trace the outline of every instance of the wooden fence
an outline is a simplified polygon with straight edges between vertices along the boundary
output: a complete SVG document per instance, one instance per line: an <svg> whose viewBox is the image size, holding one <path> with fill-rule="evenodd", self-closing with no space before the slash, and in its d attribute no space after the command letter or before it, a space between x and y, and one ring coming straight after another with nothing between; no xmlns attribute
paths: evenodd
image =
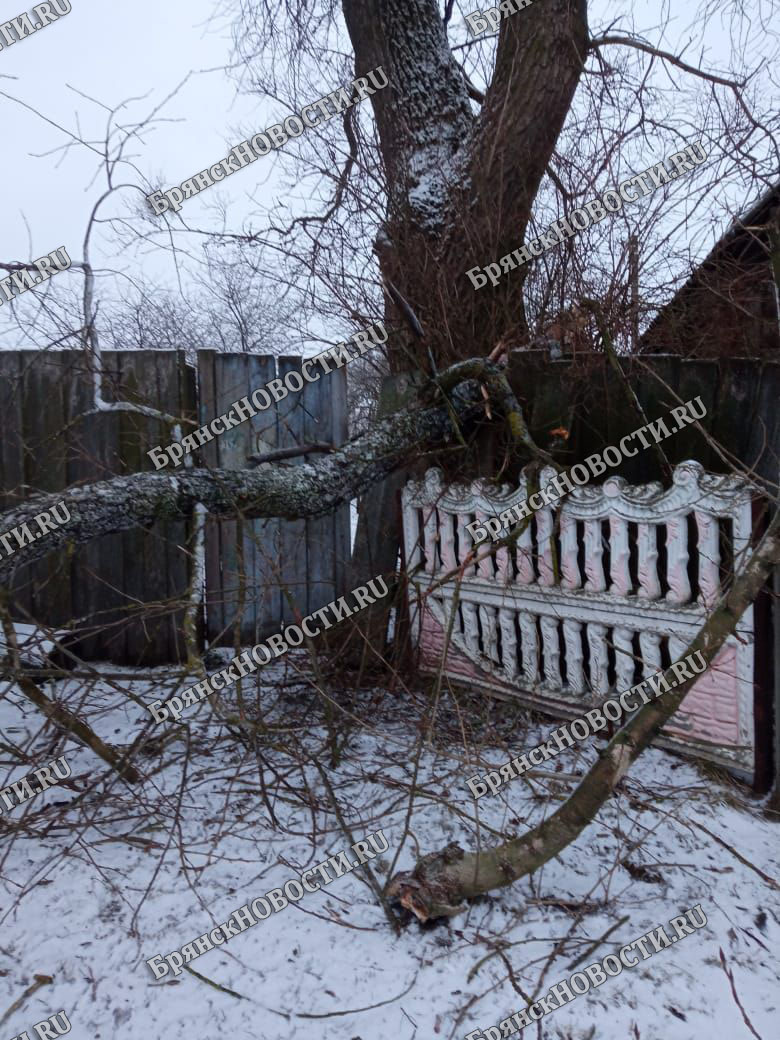
<svg viewBox="0 0 780 1040"><path fill-rule="evenodd" d="M663 417L679 402L700 396L708 412L700 424L735 458L775 485L780 457L780 361L746 359L690 360L674 356L650 355L620 359L623 370L650 421ZM555 454L560 462L579 461L635 430L640 424L626 400L625 390L603 354L551 362L547 351L513 351L507 369L509 381L523 407L526 419L538 445L553 447L553 430L566 429L565 452ZM710 472L731 472L731 461L709 440L690 425L661 444L671 465L695 458ZM659 470L655 451L643 451L613 471L634 484L669 478ZM490 456L484 443L473 475L491 477L500 469L501 455Z"/></svg>
<svg viewBox="0 0 780 1040"><path fill-rule="evenodd" d="M295 609L304 614L323 606L343 592L350 547L349 505L322 519L294 521L264 520L208 521L206 538L207 590L207 635L211 642L231 643L233 626L239 623L242 642L257 641L277 631L280 621L295 621ZM347 436L346 384L345 370L341 368L281 400L277 407L260 413L208 443L203 450L203 463L209 467L243 468L248 455L315 441L339 446ZM229 409L231 404L276 377L275 358L252 355L230 355L201 350L198 355L201 424ZM301 357L278 357L278 377L301 370ZM300 465L307 459L291 459L283 465Z"/></svg>
<svg viewBox="0 0 780 1040"><path fill-rule="evenodd" d="M181 630L184 601L191 581L190 523L158 522L151 529L106 536L76 550L54 553L13 575L15 618L76 631L68 642L79 656L133 665L181 661L185 655ZM95 412L91 379L82 352L68 351L0 351L0 510L35 493L54 491L123 474L154 469L146 450L170 442L170 432L163 421L127 412ZM204 630L209 642L233 645L233 625L240 616L240 638L245 642L270 634L297 609L306 614L341 594L350 543L347 507L322 520L281 525L279 521L208 521L206 545L207 605ZM131 401L203 423L228 410L231 404L278 375L300 367L300 359L199 351L197 368L187 364L184 351L128 351L103 354L104 396L109 401ZM338 445L346 438L346 371L338 370L211 441L194 463L239 468L246 465L246 454L316 439ZM293 608L283 595L286 587L295 603Z"/></svg>

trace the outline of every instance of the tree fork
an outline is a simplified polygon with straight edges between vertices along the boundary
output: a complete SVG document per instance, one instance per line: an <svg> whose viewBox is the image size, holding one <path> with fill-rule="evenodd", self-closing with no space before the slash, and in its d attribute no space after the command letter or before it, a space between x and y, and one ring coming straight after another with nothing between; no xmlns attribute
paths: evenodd
<svg viewBox="0 0 780 1040"><path fill-rule="evenodd" d="M412 353L425 366L428 348L440 367L460 357L463 347L485 353L502 337L521 339L527 334L524 300L525 267L515 271L498 288L476 293L465 271L495 261L522 245L534 202L580 82L588 50L587 0L546 0L500 22L495 65L479 113L473 111L464 75L449 46L446 25L435 0L341 0L358 76L382 65L390 85L371 97L388 197L386 217L376 245L382 277L409 303L425 331L425 347L413 340L389 348L391 371L402 371Z"/></svg>

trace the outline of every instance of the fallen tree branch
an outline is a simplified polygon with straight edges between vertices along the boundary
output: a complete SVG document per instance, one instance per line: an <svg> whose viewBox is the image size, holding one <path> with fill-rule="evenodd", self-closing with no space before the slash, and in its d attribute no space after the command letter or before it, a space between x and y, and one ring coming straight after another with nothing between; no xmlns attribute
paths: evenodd
<svg viewBox="0 0 780 1040"><path fill-rule="evenodd" d="M731 845L698 821L693 819L690 819L685 822L701 830L722 847L728 851L741 863L760 877L770 886L776 890L780 891L780 884L773 878L764 872L752 862L742 855Z"/></svg>
<svg viewBox="0 0 780 1040"><path fill-rule="evenodd" d="M127 760L99 738L89 726L68 710L47 697L29 677L19 671L13 679L25 697L29 700L57 727L79 740L115 770L118 775L130 783L139 783L142 777ZM8 610L8 596L6 590L0 589L0 616L12 662L19 666L19 653L14 626Z"/></svg>
<svg viewBox="0 0 780 1040"><path fill-rule="evenodd" d="M535 444L526 424L520 404L510 386L505 371L493 360L477 358L457 362L438 375L437 383L445 392L465 380L478 380L484 383L489 392L490 398L504 416L513 445L517 449L524 449L534 458L560 471L561 468L554 458Z"/></svg>
<svg viewBox="0 0 780 1040"><path fill-rule="evenodd" d="M185 963L183 966L190 974L219 991L227 994L241 1000L250 999L210 979L189 966Z"/></svg>
<svg viewBox="0 0 780 1040"><path fill-rule="evenodd" d="M625 915L607 929L600 938L596 940L580 955L567 966L570 971L575 968L592 954L599 946L603 944L608 937L623 924L630 920L630 915Z"/></svg>
<svg viewBox="0 0 780 1040"><path fill-rule="evenodd" d="M477 853L467 853L455 843L421 858L414 870L397 874L386 890L422 921L452 915L465 908L464 901L505 886L534 872L572 843L595 817L639 755L650 745L678 708L698 676L693 676L642 707L614 736L570 797L557 811L525 835ZM780 511L773 518L755 552L680 657L699 651L709 666L729 636L733 634L744 611L753 602L775 566L780 563ZM677 681L670 668L663 673L670 686Z"/></svg>
<svg viewBox="0 0 780 1040"><path fill-rule="evenodd" d="M53 977L39 974L33 975L34 981L23 993L20 998L11 1005L0 1020L0 1025L3 1025L11 1015L20 1009L28 998L34 994L38 989L45 985L49 985L53 983Z"/></svg>
<svg viewBox="0 0 780 1040"><path fill-rule="evenodd" d="M410 992L417 980L417 975L416 973L409 985L401 992L395 996L375 1004L362 1007L324 1013L295 1013L295 1018L316 1019L321 1019L335 1017L341 1017L360 1013L391 1004L400 999Z"/></svg>
<svg viewBox="0 0 780 1040"><path fill-rule="evenodd" d="M722 947L719 947L719 956L720 962L729 982L733 998L742 1016L744 1023L757 1040L762 1040L761 1036L757 1032L750 1021L737 993L733 972L728 966Z"/></svg>
<svg viewBox="0 0 780 1040"><path fill-rule="evenodd" d="M327 515L340 505L360 495L403 464L427 451L437 451L462 437L462 428L483 415L477 378L488 386L507 422L516 447L541 460L553 462L532 440L519 406L497 364L479 359L454 365L421 390L428 401L438 392L430 407L408 408L376 421L370 429L315 463L263 469L184 469L168 472L138 473L31 498L0 515L0 531L31 524L36 514L63 501L71 518L42 537L30 531L30 541L0 561L0 582L9 580L12 571L66 545L80 545L106 534L152 525L159 520L189 519L195 505L201 502L210 515L297 519Z"/></svg>

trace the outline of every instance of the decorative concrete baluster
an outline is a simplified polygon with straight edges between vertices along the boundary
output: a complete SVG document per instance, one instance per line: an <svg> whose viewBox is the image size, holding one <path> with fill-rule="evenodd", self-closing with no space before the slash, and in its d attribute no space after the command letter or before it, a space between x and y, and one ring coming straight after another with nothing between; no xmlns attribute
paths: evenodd
<svg viewBox="0 0 780 1040"><path fill-rule="evenodd" d="M486 555L477 563L477 575L484 578L493 579L494 575L493 559L490 555ZM483 525L486 520L494 518L491 513L491 515L480 509L476 509L476 517ZM485 548L489 547L492 540L488 537L487 541L483 541L477 548L478 553L483 552Z"/></svg>
<svg viewBox="0 0 780 1040"><path fill-rule="evenodd" d="M668 641L669 651L672 664L680 659L684 656L685 652L693 637L693 632L690 638L686 638L678 635L670 635Z"/></svg>
<svg viewBox="0 0 780 1040"><path fill-rule="evenodd" d="M442 509L438 509L440 552L443 570L446 574L457 566L455 551L455 540L452 514Z"/></svg>
<svg viewBox="0 0 780 1040"><path fill-rule="evenodd" d="M563 630L565 650L565 656L567 675L567 687L571 693L584 694L586 690L586 685L583 667L583 652L581 636L582 626L580 622L568 618L563 620Z"/></svg>
<svg viewBox="0 0 780 1040"><path fill-rule="evenodd" d="M717 518L710 514L699 511L694 511L698 534L698 564L700 593L698 598L699 602L706 606L713 606L717 601L720 590L720 561L719 526Z"/></svg>
<svg viewBox="0 0 780 1040"><path fill-rule="evenodd" d="M629 595L632 589L629 567L629 548L628 525L627 521L615 515L610 515L610 573L611 581L610 592L615 595L624 596Z"/></svg>
<svg viewBox="0 0 780 1040"><path fill-rule="evenodd" d="M496 614L495 610L492 606L478 605L478 611L482 633L482 643L484 650L484 655L488 657L493 663L499 664L499 659L496 629Z"/></svg>
<svg viewBox="0 0 780 1040"><path fill-rule="evenodd" d="M537 548L538 555L539 585L547 587L555 585L554 558L554 551L552 541L552 537L554 526L554 520L552 510L548 507L538 510L536 514Z"/></svg>
<svg viewBox="0 0 780 1040"><path fill-rule="evenodd" d="M420 541L421 537L421 528L419 511L411 500L411 491L407 485L402 492L404 541L406 552L406 566L408 574L413 575L422 564L423 558ZM419 606L419 590L413 580L409 582L408 593L409 628L413 638L417 639L419 635L418 627L420 619Z"/></svg>
<svg viewBox="0 0 780 1040"><path fill-rule="evenodd" d="M605 591L606 583L603 564L603 553L601 521L588 519L584 522L585 532L585 571L587 579L585 585L586 591L597 592Z"/></svg>
<svg viewBox="0 0 780 1040"><path fill-rule="evenodd" d="M437 552L438 534L436 520L436 510L434 506L423 506L423 545L426 558L425 571L430 574L436 574L439 569L439 562Z"/></svg>
<svg viewBox="0 0 780 1040"><path fill-rule="evenodd" d="M544 664L544 684L549 688L556 691L560 690L562 683L560 663L560 650L557 619L549 617L541 616L540 623L542 635L543 658Z"/></svg>
<svg viewBox="0 0 780 1040"><path fill-rule="evenodd" d="M694 720L690 713L685 710L686 705L684 701L682 706L677 710L669 721L668 726L672 729L683 732L691 732L694 728ZM670 636L668 642L670 658L673 664L683 659L687 648L693 638L693 631L688 639L678 636ZM690 667L688 671L692 673Z"/></svg>
<svg viewBox="0 0 780 1040"><path fill-rule="evenodd" d="M640 522L638 526L638 570L639 584L638 597L644 599L655 600L661 596L661 586L658 571L657 529L655 524Z"/></svg>
<svg viewBox="0 0 780 1040"><path fill-rule="evenodd" d="M496 551L495 558L497 570L496 579L501 586L506 586L513 580L513 570L511 562L509 547L503 546Z"/></svg>
<svg viewBox="0 0 780 1040"><path fill-rule="evenodd" d="M656 633L643 630L639 634L642 663L642 677L644 679L658 671L661 666L661 661L660 638Z"/></svg>
<svg viewBox="0 0 780 1040"><path fill-rule="evenodd" d="M529 685L535 685L538 678L538 636L535 616L525 612L520 612L519 617L521 636L521 646L523 673L525 682Z"/></svg>
<svg viewBox="0 0 780 1040"><path fill-rule="evenodd" d="M513 610L501 607L499 613L499 619L502 641L503 673L507 680L513 683L516 679L518 672L517 649L517 635L514 622L515 615Z"/></svg>
<svg viewBox="0 0 780 1040"><path fill-rule="evenodd" d="M533 548L531 528L530 522L515 540L518 574L516 580L518 584L527 585L534 583L535 577L533 562Z"/></svg>
<svg viewBox="0 0 780 1040"><path fill-rule="evenodd" d="M458 564L462 564L466 556L474 547L474 541L470 534L466 528L466 524L470 522L470 516L459 512L456 515L456 521L458 540ZM476 572L476 566L472 564L465 568L463 572L465 577L472 577Z"/></svg>
<svg viewBox="0 0 780 1040"><path fill-rule="evenodd" d="M437 592L427 599L423 610L430 610L431 602L441 611L442 624L441 630L444 635L443 644L445 641L447 632L452 633L447 641L447 657L453 646L453 639L456 634L460 634L461 622L461 613L460 606L454 598L442 595ZM442 661L442 668L446 669L447 661L445 657Z"/></svg>
<svg viewBox="0 0 780 1040"><path fill-rule="evenodd" d="M689 602L691 597L691 591L687 568L689 558L688 545L687 517L681 516L667 521L666 525L667 535L667 579L669 586L669 591L666 598L668 602L676 604L685 604Z"/></svg>
<svg viewBox="0 0 780 1040"><path fill-rule="evenodd" d="M608 673L608 661L606 640L607 630L606 626L600 623L590 622L587 626L587 635L589 651L589 666L592 698L596 700L604 697L609 690Z"/></svg>
<svg viewBox="0 0 780 1040"><path fill-rule="evenodd" d="M471 654L478 660L480 655L479 630L477 615L477 609L473 602L465 600L461 600L461 606L464 625L464 629L463 636L465 644Z"/></svg>
<svg viewBox="0 0 780 1040"><path fill-rule="evenodd" d="M565 504L561 511L560 531L562 586L566 589L573 590L581 587L582 581L578 560L577 527L577 521L567 512Z"/></svg>
<svg viewBox="0 0 780 1040"><path fill-rule="evenodd" d="M418 510L409 502L410 494L409 490L404 488L403 519L404 537L406 553L406 566L409 573L413 573L422 562L422 550L420 542L421 535Z"/></svg>
<svg viewBox="0 0 780 1040"><path fill-rule="evenodd" d="M683 659L687 648L693 638L694 633L692 631L688 638L682 637L678 635L670 636L668 642L670 658L673 664ZM670 728L683 732L691 732L694 728L694 719L685 709L685 702L674 714L668 724ZM693 672L689 667L688 671Z"/></svg>
<svg viewBox="0 0 780 1040"><path fill-rule="evenodd" d="M613 639L615 655L616 679L616 688L619 693L630 688L633 684L634 669L635 665L631 630L616 627L613 631Z"/></svg>

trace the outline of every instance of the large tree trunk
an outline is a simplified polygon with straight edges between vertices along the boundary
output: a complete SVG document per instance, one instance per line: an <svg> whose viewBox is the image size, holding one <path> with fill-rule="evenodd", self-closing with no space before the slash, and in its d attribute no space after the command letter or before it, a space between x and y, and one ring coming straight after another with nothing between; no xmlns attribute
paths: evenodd
<svg viewBox="0 0 780 1040"><path fill-rule="evenodd" d="M374 574L391 574L395 572L401 541L401 526L398 496L409 477L412 460L408 460L389 476L380 482L361 498L354 546L348 571L350 587L356 587ZM390 611L396 605L398 590L395 595L378 601L363 611L346 638L352 641L355 651L352 655L362 658L364 645L370 646L379 654L384 652ZM377 418L385 418L407 406L414 392L414 380L405 375L391 375L384 381L377 408ZM353 639L356 628L359 634L360 645Z"/></svg>
<svg viewBox="0 0 780 1040"><path fill-rule="evenodd" d="M422 858L413 871L396 874L388 887L388 895L397 898L421 920L451 915L463 908L463 901L510 884L533 872L568 846L593 820L633 763L659 733L678 708L695 680L694 677L645 705L615 735L573 793L552 816L523 836L479 853L465 853L456 843ZM700 650L708 666L736 627L746 608L752 603L780 560L780 513L775 515L761 542L744 570L712 613L682 657ZM669 669L664 676L670 683L678 681Z"/></svg>
<svg viewBox="0 0 780 1040"><path fill-rule="evenodd" d="M419 364L427 369L429 345L438 366L476 353L487 355L499 340L525 333L523 297L524 267L503 278L497 287L475 290L465 271L493 262L522 244L534 200L568 112L583 68L588 43L586 0L543 0L504 19L500 25L495 70L479 115L473 114L465 79L449 47L436 0L343 0L343 10L354 49L358 76L382 65L390 84L371 97L388 185L387 218L377 246L383 276L395 285L419 318L427 335L422 349L410 340L395 347L391 359L395 371L405 369L417 349Z"/></svg>
<svg viewBox="0 0 780 1040"><path fill-rule="evenodd" d="M394 336L387 350L392 373L429 372L475 354L488 356L497 344L522 341L527 332L523 293L526 267L518 267L494 286L477 291L465 272L492 262L522 245L534 200L574 97L584 65L588 41L586 0L544 0L505 18L500 25L494 73L478 115L474 113L465 76L450 47L437 0L342 0L343 12L354 50L357 76L382 66L389 85L371 97L387 184L386 216L375 242L381 273L394 298L402 297L423 327L424 337L412 331ZM391 511L397 482L390 480L378 489L378 496ZM359 571L369 544L361 533L352 570ZM387 294L385 318L398 326L401 315ZM378 604L370 622L375 636L387 607ZM399 542L382 542L394 559Z"/></svg>

